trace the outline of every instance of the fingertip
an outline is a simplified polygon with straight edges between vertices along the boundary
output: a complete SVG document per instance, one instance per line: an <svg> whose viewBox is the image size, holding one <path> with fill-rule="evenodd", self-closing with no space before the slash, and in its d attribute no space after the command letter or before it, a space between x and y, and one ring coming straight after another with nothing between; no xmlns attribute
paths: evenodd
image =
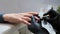
<svg viewBox="0 0 60 34"><path fill-rule="evenodd" d="M31 25L31 23L28 23L28 25Z"/></svg>
<svg viewBox="0 0 60 34"><path fill-rule="evenodd" d="M27 21L25 21L25 24L30 25L32 24Z"/></svg>
<svg viewBox="0 0 60 34"><path fill-rule="evenodd" d="M39 18L35 16L36 19L39 20Z"/></svg>

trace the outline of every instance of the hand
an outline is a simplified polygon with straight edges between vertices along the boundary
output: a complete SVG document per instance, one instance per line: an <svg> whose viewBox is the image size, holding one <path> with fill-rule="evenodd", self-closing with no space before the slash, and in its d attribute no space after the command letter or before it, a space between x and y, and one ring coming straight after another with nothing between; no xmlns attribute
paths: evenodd
<svg viewBox="0 0 60 34"><path fill-rule="evenodd" d="M4 14L3 16L4 20L9 22L12 23L22 23L26 24L31 25L28 21L31 21L31 18L29 18L33 15L38 15L38 13L36 12L25 12L27 13L22 13L14 14L16 13L12 14ZM38 20L40 19L36 16L34 17Z"/></svg>

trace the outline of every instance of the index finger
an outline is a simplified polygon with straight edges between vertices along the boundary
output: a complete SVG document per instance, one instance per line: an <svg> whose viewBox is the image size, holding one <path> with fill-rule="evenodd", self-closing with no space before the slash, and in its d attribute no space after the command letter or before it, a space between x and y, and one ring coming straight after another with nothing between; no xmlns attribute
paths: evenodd
<svg viewBox="0 0 60 34"><path fill-rule="evenodd" d="M27 13L35 15L39 15L38 14L37 12L27 12Z"/></svg>

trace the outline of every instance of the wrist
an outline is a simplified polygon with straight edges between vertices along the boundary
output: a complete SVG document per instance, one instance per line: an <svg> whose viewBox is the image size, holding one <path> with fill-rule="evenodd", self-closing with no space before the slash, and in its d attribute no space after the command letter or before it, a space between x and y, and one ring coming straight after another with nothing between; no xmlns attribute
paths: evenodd
<svg viewBox="0 0 60 34"><path fill-rule="evenodd" d="M7 15L9 14L4 14L3 16L3 20L6 21L7 21L8 16Z"/></svg>

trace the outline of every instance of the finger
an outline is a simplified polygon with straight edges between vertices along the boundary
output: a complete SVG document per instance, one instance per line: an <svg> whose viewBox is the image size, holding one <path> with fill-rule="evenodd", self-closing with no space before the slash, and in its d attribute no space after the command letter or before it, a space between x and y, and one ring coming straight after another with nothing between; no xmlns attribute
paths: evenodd
<svg viewBox="0 0 60 34"><path fill-rule="evenodd" d="M24 23L28 25L31 25L31 23L27 22L29 21L23 20Z"/></svg>
<svg viewBox="0 0 60 34"><path fill-rule="evenodd" d="M35 16L35 19L39 20L41 18L39 18Z"/></svg>
<svg viewBox="0 0 60 34"><path fill-rule="evenodd" d="M20 18L20 20L19 18L20 22L25 23L23 24L31 25L31 23L29 23L29 22L25 20Z"/></svg>
<svg viewBox="0 0 60 34"><path fill-rule="evenodd" d="M27 17L22 17L22 19L24 19L28 21L31 21L31 18Z"/></svg>
<svg viewBox="0 0 60 34"><path fill-rule="evenodd" d="M26 13L22 13L18 15L22 16L21 15L23 16L30 17L33 15L31 14Z"/></svg>
<svg viewBox="0 0 60 34"><path fill-rule="evenodd" d="M24 16L20 16L22 15L16 17L29 21L31 21L31 18Z"/></svg>
<svg viewBox="0 0 60 34"><path fill-rule="evenodd" d="M38 15L38 13L36 12L26 12L29 14Z"/></svg>

